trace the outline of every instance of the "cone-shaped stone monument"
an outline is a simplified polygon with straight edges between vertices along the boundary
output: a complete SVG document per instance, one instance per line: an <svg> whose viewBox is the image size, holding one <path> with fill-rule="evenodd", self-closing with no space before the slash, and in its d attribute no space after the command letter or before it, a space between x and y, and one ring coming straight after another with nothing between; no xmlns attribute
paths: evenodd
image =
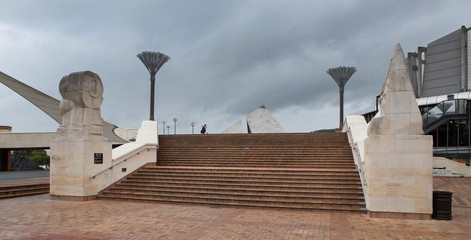
<svg viewBox="0 0 471 240"><path fill-rule="evenodd" d="M368 125L367 136L365 143L365 173L368 183L365 189L365 197L369 215L375 217L429 219L432 213L432 198L433 192L432 163L433 159L432 136L422 134L422 120L405 63L405 59L401 46L397 43L394 55L391 60L386 79L382 89L379 107L379 111Z"/></svg>

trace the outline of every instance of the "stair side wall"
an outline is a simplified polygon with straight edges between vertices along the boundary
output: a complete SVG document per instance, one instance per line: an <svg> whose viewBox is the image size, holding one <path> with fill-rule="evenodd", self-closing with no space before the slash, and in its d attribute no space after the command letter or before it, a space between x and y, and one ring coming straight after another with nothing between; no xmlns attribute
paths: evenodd
<svg viewBox="0 0 471 240"><path fill-rule="evenodd" d="M363 116L346 116L343 129L347 134L362 182L366 206L370 217L379 218L424 219L430 219L432 211L433 190L432 161L433 154L432 147L432 136L422 135L387 135L366 137L367 126Z"/></svg>

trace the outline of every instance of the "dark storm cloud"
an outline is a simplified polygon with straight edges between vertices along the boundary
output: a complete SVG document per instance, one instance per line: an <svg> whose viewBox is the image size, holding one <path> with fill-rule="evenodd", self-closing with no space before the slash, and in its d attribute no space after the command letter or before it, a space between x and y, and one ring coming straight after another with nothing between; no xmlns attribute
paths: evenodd
<svg viewBox="0 0 471 240"><path fill-rule="evenodd" d="M462 25L471 25L467 18L470 7L469 1L352 1L108 1L0 1L0 56L0 70L59 99L57 84L62 76L76 71L91 70L99 74L105 85L105 100L102 107L102 114L106 120L123 127L138 127L140 121L148 118L149 74L135 55L139 52L147 50L164 52L172 58L157 74L156 118L160 123L178 116L180 124L187 125L192 121L209 123L213 132L221 131L243 116L261 105L266 105L272 112L282 114L299 114L291 117L309 119L316 109L335 108L338 101L338 87L325 72L328 68L344 65L356 66L358 70L346 86L345 100L352 112L365 107L365 102L373 101L381 88L395 43L400 42L406 53L457 29ZM336 126L337 115L326 115L320 120L314 118L316 124L303 128L301 123L289 131L308 131L319 128ZM17 103L19 98L0 85L0 92L9 95L0 99L0 112L10 103ZM14 112L7 118L0 118L0 124L14 124L10 119L22 118L23 114ZM289 122L290 116L279 116Z"/></svg>
<svg viewBox="0 0 471 240"><path fill-rule="evenodd" d="M268 6L253 6L240 12L235 12L230 21L224 21L225 27L216 29L211 42L215 43L202 60L218 80L208 85L220 92L212 99L207 97L208 103L220 104L216 100L235 91L245 92L244 97L240 98L240 102L233 101L233 106L226 108L241 114L254 109L253 105L268 104L271 109L275 109L313 102L326 98L327 92L335 92L335 85L326 82L331 80L325 73L326 68L346 62L358 63L348 59L355 59L364 55L366 51L371 51L371 47L366 40L363 46L354 45L350 42L360 33L367 31L361 29L376 29L382 22L391 20L382 18L379 10L387 10L403 22L408 13L401 13L398 5L387 2L369 4L365 1L355 5L334 7L318 10L319 4L314 3L308 4L302 8L295 8L288 2L277 2ZM283 72L282 67L289 67L300 72ZM343 51L341 55L337 57L333 56L339 51ZM363 79L363 82L370 81L373 79ZM363 84L360 79L356 84ZM265 73L258 75L258 71ZM286 61L292 65L287 66ZM382 62L388 62L384 58Z"/></svg>

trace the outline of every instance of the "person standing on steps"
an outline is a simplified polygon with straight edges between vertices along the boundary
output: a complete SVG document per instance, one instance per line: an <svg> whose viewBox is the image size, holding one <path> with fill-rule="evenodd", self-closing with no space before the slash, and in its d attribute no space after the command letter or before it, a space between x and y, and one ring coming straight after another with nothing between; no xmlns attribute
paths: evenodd
<svg viewBox="0 0 471 240"><path fill-rule="evenodd" d="M201 134L206 134L206 130L207 126L205 123L202 127L201 132Z"/></svg>

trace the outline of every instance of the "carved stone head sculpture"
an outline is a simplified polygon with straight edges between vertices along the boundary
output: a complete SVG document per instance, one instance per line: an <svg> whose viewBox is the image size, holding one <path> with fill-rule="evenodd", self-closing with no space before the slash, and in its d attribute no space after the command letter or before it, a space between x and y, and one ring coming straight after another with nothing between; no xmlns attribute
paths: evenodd
<svg viewBox="0 0 471 240"><path fill-rule="evenodd" d="M62 122L57 133L58 137L62 139L86 139L97 138L101 139L103 134L103 121L101 117L100 108L103 101L103 92L104 90L102 82L98 75L89 71L85 71L83 72L77 72L64 76L60 82L59 87L60 93L63 98L60 103L60 109L62 116Z"/></svg>

